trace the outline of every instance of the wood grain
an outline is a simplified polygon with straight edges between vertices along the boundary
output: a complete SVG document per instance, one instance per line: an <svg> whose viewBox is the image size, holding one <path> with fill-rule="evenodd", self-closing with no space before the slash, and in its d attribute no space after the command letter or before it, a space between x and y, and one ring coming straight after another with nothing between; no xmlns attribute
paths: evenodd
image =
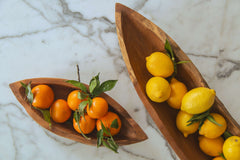
<svg viewBox="0 0 240 160"><path fill-rule="evenodd" d="M47 122L43 118L41 112L37 110L32 108L27 101L25 93L25 89L20 85L20 81L12 83L9 85L12 91L18 100L22 105L30 116L40 125L46 129L58 135L72 140L91 145L96 145L96 135L97 131L95 130L87 136L91 138L91 140L87 140L81 135L75 131L72 125L72 116L70 120L62 124L56 123L52 121L52 126L50 129ZM139 126L131 117L123 107L108 95L103 92L100 96L106 99L109 105L109 110L118 114L122 122L122 126L120 131L114 138L116 142L120 145L126 145L134 143L140 142L147 139L147 137L143 130ZM46 84L50 86L53 90L55 95L55 100L60 98L66 100L69 93L74 90L78 88L66 82L66 79L48 78L36 78L23 80L21 82L26 83L32 82L32 87L41 84Z"/></svg>
<svg viewBox="0 0 240 160"><path fill-rule="evenodd" d="M167 35L166 33L153 23L135 11L117 2L115 14L117 34L123 58L127 67L130 77L138 94L146 108L161 132L162 132L166 139L178 155L180 159L187 160L209 160L212 158L205 155L199 148L197 139L198 135L197 133L189 136L188 138L184 138L182 134L178 130L175 123L176 117L178 111L168 106L166 102L162 103L155 103L150 100L145 93L145 86L147 82L152 76L147 70L145 64L146 63L145 58L155 51L165 52L164 45L167 38L169 41L178 61L183 60L190 60L186 54L181 49L172 38ZM198 87L208 87L208 85L198 70L193 63L187 63L178 65L178 72L176 78L183 82L187 85L188 90ZM224 116L228 124L227 130L234 135L240 136L240 127L232 117L217 96L215 102L212 108L212 112L217 112Z"/></svg>

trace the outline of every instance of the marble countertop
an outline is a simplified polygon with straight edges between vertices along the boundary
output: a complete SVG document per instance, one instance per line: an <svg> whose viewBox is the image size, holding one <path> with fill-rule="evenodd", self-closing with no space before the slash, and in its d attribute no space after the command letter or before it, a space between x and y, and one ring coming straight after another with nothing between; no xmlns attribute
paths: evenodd
<svg viewBox="0 0 240 160"><path fill-rule="evenodd" d="M240 123L240 98L240 53L240 1L236 0L229 1L225 0L198 0L194 1L186 0L179 1L175 0L170 1L158 0L118 1L100 0L42 0L38 1L24 0L0 1L0 71L1 75L0 86L0 159L6 160L51 159L66 160L82 159L86 160L90 159L105 160L109 159L174 160L178 158L155 125L138 96L129 78L119 47L116 33L114 16L116 2L120 2L139 12L151 20L170 35L181 47L199 69L211 88L215 89L218 96L238 123ZM86 83L99 72L101 81L109 79L119 79L116 87L108 93L123 106L147 134L149 139L139 143L120 147L118 155L103 147L98 148L86 145L57 136L44 129L31 119L10 90L9 83L24 79L38 77L54 77L70 79L77 79L76 64L80 65L81 80Z"/></svg>

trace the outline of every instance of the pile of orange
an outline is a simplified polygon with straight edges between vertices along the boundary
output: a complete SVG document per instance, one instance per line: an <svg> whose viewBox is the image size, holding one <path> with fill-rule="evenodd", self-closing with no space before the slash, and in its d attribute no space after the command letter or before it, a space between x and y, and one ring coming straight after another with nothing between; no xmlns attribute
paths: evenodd
<svg viewBox="0 0 240 160"><path fill-rule="evenodd" d="M52 89L47 85L38 85L32 88L33 98L32 106L41 109L49 109L51 118L54 122L59 123L63 123L67 121L71 116L73 111L79 108L80 103L84 101L78 98L78 95L81 90L74 90L68 94L67 100L62 99L58 99L54 100L54 93ZM99 131L101 128L102 130L101 121L105 127L105 128L109 128L110 132L112 136L117 134L120 130L121 126L121 121L118 115L115 113L108 111L108 103L104 98L100 97L94 97L92 100L92 105L90 106L86 105L86 112L84 116L80 117L79 124L80 130L77 123L73 117L73 127L77 132L81 133L80 128L83 134L90 134L95 128ZM116 118L118 122L118 128L111 128L110 126Z"/></svg>

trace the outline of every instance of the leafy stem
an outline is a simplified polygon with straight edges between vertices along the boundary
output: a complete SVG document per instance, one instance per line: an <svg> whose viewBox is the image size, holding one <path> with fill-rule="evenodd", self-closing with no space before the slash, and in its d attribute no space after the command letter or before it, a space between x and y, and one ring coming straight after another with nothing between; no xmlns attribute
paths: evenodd
<svg viewBox="0 0 240 160"><path fill-rule="evenodd" d="M85 97L90 97L91 99L98 96L102 93L110 90L113 89L116 84L117 80L110 80L104 81L104 82L100 84L99 75L101 73L99 73L91 79L89 85L88 90L87 88L84 84L78 81L72 80L67 80L66 82L71 84L79 88L82 92L80 94L79 98L82 99L87 98Z"/></svg>
<svg viewBox="0 0 240 160"><path fill-rule="evenodd" d="M189 126L193 124L194 123L199 122L199 127L198 129L200 130L205 120L207 119L211 122L215 124L215 125L222 126L221 124L217 123L213 117L213 116L210 115L210 110L207 111L199 114L194 115L191 119L186 122L190 123L186 126Z"/></svg>
<svg viewBox="0 0 240 160"><path fill-rule="evenodd" d="M226 131L223 133L224 138L226 139L232 136L233 136L230 132Z"/></svg>
<svg viewBox="0 0 240 160"><path fill-rule="evenodd" d="M89 140L92 138L87 137L82 131L80 127L80 123L79 122L81 117L81 113L80 115L79 110L76 110L74 113L74 118L82 135L85 139Z"/></svg>
<svg viewBox="0 0 240 160"><path fill-rule="evenodd" d="M110 90L114 87L117 81L118 80L109 80L105 81L102 83L100 83L99 77L100 73L99 73L91 79L89 83L89 87L88 88L82 83L80 81L80 78L79 79L79 81L71 80L67 80L66 82L71 84L74 86L79 88L80 90L78 93L78 98L82 100L83 100L80 104L78 109L74 112L74 116L76 123L77 121L78 127L79 129L84 138L89 139L91 139L85 135L81 130L79 122L81 117L82 117L85 119L86 106L89 105L87 106L91 107L93 98L98 96L102 93ZM98 138L98 139L97 143L99 147L102 144L107 147L115 151L116 151L118 147L111 136L110 131L109 133L106 129L104 130L100 130L97 134L98 137L100 137L102 138ZM104 133L110 136L110 138L108 137L104 137L103 135ZM78 70L78 78L80 76L79 71L79 67ZM116 122L114 121L113 125L115 124Z"/></svg>
<svg viewBox="0 0 240 160"><path fill-rule="evenodd" d="M116 153L118 153L118 151L117 151L119 146L118 145L114 140L111 134L110 129L112 128L118 128L118 122L116 118L112 123L109 130L109 128L106 128L103 124L101 120L101 125L102 129L100 129L97 133L97 147L101 146L102 145L103 145L108 148L115 152Z"/></svg>
<svg viewBox="0 0 240 160"><path fill-rule="evenodd" d="M172 76L173 78L177 73L177 64L179 64L188 63L192 61L182 61L176 62L176 60L174 52L172 49L172 48L168 40L166 39L165 43L165 47L164 45L166 51L168 52L166 54L169 56L173 63L174 68L174 72Z"/></svg>
<svg viewBox="0 0 240 160"><path fill-rule="evenodd" d="M24 87L25 89L25 93L27 97L28 102L29 102L31 107L41 112L45 121L48 122L49 126L50 129L51 127L52 123L51 125L50 111L48 110L37 108L33 106L32 105L33 100L34 98L33 94L31 90L31 82L30 82L27 84L26 84L22 82L20 82L23 88Z"/></svg>

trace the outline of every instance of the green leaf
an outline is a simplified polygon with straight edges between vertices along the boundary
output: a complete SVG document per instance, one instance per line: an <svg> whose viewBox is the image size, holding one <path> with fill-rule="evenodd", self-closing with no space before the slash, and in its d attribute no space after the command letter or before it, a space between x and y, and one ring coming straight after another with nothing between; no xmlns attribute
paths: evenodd
<svg viewBox="0 0 240 160"><path fill-rule="evenodd" d="M98 75L92 78L89 84L89 92L92 93L93 93L94 89L99 87L100 83L99 78L99 74L101 73L98 73Z"/></svg>
<svg viewBox="0 0 240 160"><path fill-rule="evenodd" d="M92 105L92 99L88 97L88 102L89 110Z"/></svg>
<svg viewBox="0 0 240 160"><path fill-rule="evenodd" d="M20 82L23 88L24 87L26 90L27 86L25 83L21 82ZM29 83L31 83L30 81Z"/></svg>
<svg viewBox="0 0 240 160"><path fill-rule="evenodd" d="M49 123L49 127L51 128L51 120L50 111L48 110L39 109L38 108L39 112L40 110L43 115L45 121Z"/></svg>
<svg viewBox="0 0 240 160"><path fill-rule="evenodd" d="M78 94L78 99L82 100L88 97L88 94L84 93L79 91Z"/></svg>
<svg viewBox="0 0 240 160"><path fill-rule="evenodd" d="M226 131L223 133L224 138L226 139L232 136L233 136L230 132Z"/></svg>
<svg viewBox="0 0 240 160"><path fill-rule="evenodd" d="M190 123L186 126L189 126L193 124L194 123L204 121L206 118L210 113L209 109L207 112L206 110L206 112L194 115L191 119L186 122Z"/></svg>
<svg viewBox="0 0 240 160"><path fill-rule="evenodd" d="M226 160L226 159L223 153L219 153L220 156L225 160Z"/></svg>
<svg viewBox="0 0 240 160"><path fill-rule="evenodd" d="M73 115L74 118L77 123L79 122L80 118L79 112L76 110Z"/></svg>
<svg viewBox="0 0 240 160"><path fill-rule="evenodd" d="M71 84L79 88L81 89L79 90L81 90L86 93L87 93L87 89L85 85L83 83L73 80L67 80L66 82Z"/></svg>
<svg viewBox="0 0 240 160"><path fill-rule="evenodd" d="M117 150L119 146L118 145L114 140L111 134L110 137L113 144L116 148Z"/></svg>
<svg viewBox="0 0 240 160"><path fill-rule="evenodd" d="M83 117L85 121L85 116L84 115L85 111L84 113L85 108L89 102L86 100L87 101L82 101L79 105L79 113L80 117Z"/></svg>
<svg viewBox="0 0 240 160"><path fill-rule="evenodd" d="M99 121L101 122L101 127L103 128L99 131L102 131L98 133L97 136L98 137L97 144L99 147L102 144L106 147L112 150L117 153L118 153L117 150L118 150L118 146L115 142L110 132L110 129L105 127L102 122L103 121ZM110 136L110 138L103 135L104 134ZM115 125L116 125L116 122L115 122L110 126ZM104 141L104 137L107 141L107 142Z"/></svg>
<svg viewBox="0 0 240 160"><path fill-rule="evenodd" d="M32 104L33 100L33 94L31 90L31 83L30 81L27 85L22 82L20 82L23 88L24 86L25 90L25 93L29 102Z"/></svg>
<svg viewBox="0 0 240 160"><path fill-rule="evenodd" d="M83 111L89 102L86 100L87 101L82 101L79 106L79 110L82 111Z"/></svg>
<svg viewBox="0 0 240 160"><path fill-rule="evenodd" d="M110 135L110 133L103 124L101 120L101 126L104 134L105 133L106 135Z"/></svg>
<svg viewBox="0 0 240 160"><path fill-rule="evenodd" d="M117 129L119 127L117 119L114 119L110 127L113 128Z"/></svg>
<svg viewBox="0 0 240 160"><path fill-rule="evenodd" d="M99 86L101 87L99 87L95 90L93 94L94 96L95 97L99 95L103 92L105 92L111 90L116 84L117 80L108 80L104 82Z"/></svg>
<svg viewBox="0 0 240 160"><path fill-rule="evenodd" d="M214 118L212 117L214 116L209 115L207 118L209 121L221 127L222 125L216 122Z"/></svg>
<svg viewBox="0 0 240 160"><path fill-rule="evenodd" d="M168 53L170 53L171 58L174 62L175 57L174 59L174 54L172 50L171 46L167 39L166 38L165 46L164 46Z"/></svg>
<svg viewBox="0 0 240 160"><path fill-rule="evenodd" d="M102 145L103 137L103 131L101 128L97 133L97 147L101 146Z"/></svg>
<svg viewBox="0 0 240 160"><path fill-rule="evenodd" d="M79 129L81 133L81 134L85 139L89 140L92 138L87 137L82 131L80 127L79 120L80 122L80 115L77 109L74 113L74 115L73 115L75 120L77 123Z"/></svg>
<svg viewBox="0 0 240 160"><path fill-rule="evenodd" d="M203 124L206 119L207 118L204 118L199 121L199 125L198 130L200 131Z"/></svg>
<svg viewBox="0 0 240 160"><path fill-rule="evenodd" d="M192 61L180 61L176 63L179 64L188 63Z"/></svg>
<svg viewBox="0 0 240 160"><path fill-rule="evenodd" d="M112 139L108 138L107 141L107 143L111 146L109 147L113 148L116 153L118 149L118 145L116 145L116 144Z"/></svg>
<svg viewBox="0 0 240 160"><path fill-rule="evenodd" d="M191 119L186 122L190 122L197 121L197 122L206 117L209 115L210 111L209 110L203 113L194 115Z"/></svg>
<svg viewBox="0 0 240 160"><path fill-rule="evenodd" d="M117 80L108 80L104 82L100 85L100 87L103 93L104 92L109 91L113 88L114 88L115 84L116 86Z"/></svg>
<svg viewBox="0 0 240 160"><path fill-rule="evenodd" d="M110 149L116 153L118 153L116 149L112 147L107 143L104 141L102 142L104 146Z"/></svg>

